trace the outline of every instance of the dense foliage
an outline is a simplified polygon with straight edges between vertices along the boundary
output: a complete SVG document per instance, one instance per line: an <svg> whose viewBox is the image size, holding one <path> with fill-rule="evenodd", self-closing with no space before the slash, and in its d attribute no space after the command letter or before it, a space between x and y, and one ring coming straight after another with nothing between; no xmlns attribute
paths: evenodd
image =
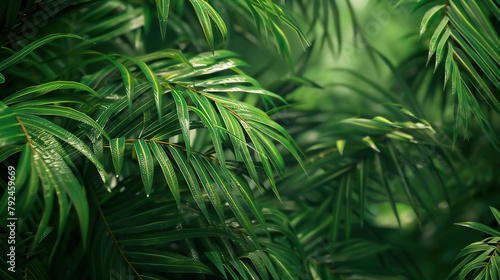
<svg viewBox="0 0 500 280"><path fill-rule="evenodd" d="M335 0L189 0L122 1L114 0L10 0L0 2L0 158L2 165L0 212L2 253L11 251L8 235L15 235L15 273L8 254L0 254L2 279L442 279L498 279L500 274L500 233L494 229L500 223L498 142L500 73L500 0L339 1ZM15 216L15 230L7 226ZM477 230L469 232L457 224Z"/></svg>

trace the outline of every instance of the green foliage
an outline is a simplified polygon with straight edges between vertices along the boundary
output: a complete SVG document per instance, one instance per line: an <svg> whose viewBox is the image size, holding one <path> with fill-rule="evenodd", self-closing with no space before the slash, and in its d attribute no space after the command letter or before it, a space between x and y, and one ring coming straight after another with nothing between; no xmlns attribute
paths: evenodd
<svg viewBox="0 0 500 280"><path fill-rule="evenodd" d="M500 8L492 1L477 2L455 1L446 1L446 3L432 7L426 13L422 21L420 35L424 33L435 20L440 21L431 38L429 49L429 60L436 52L436 68L445 58L445 85L450 79L452 88L452 94L456 94L459 106L456 112L456 122L454 140L456 139L459 125L462 122L466 130L472 113L480 125L482 130L493 144L497 146L497 140L494 131L479 104L478 100L482 100L495 110L500 110L500 104L493 92L500 89L500 74L498 66L500 59L500 54L497 46L500 42L500 37L493 27L493 15L499 20Z"/></svg>
<svg viewBox="0 0 500 280"><path fill-rule="evenodd" d="M500 232L480 223L470 222L465 222L463 223L457 223L457 225L468 227L487 234L491 236L479 242L473 243L462 249L462 251L457 255L456 259L465 258L453 269L448 278L449 278L458 272L458 279L467 279L471 278L478 279L497 279L500 272L500 258L498 255L498 250L500 238ZM500 212L491 206L490 208L497 222L500 223Z"/></svg>
<svg viewBox="0 0 500 280"><path fill-rule="evenodd" d="M3 1L0 10L0 163L17 169L13 184L1 177L0 223L6 232L10 196L15 195L16 237L16 273L1 268L1 279L442 279L447 275L461 279L498 279L498 232L480 218L485 204L497 204L498 165L496 132L500 75L498 55L500 10L498 1L416 1L414 16L406 2L370 1L367 14L360 2L316 0L303 1L239 0L53 1ZM395 28L407 31L390 7L401 7L405 23L414 24L413 36L386 41L381 49L377 32L370 32L370 15L384 16L379 30ZM457 223L491 236L464 248L457 258L464 258L450 274L448 255L454 255L472 237L449 229L467 214L476 222ZM27 20L35 20L42 10L44 20L36 23L33 33L27 34ZM393 50L408 40L412 46L401 53ZM278 50L268 50L264 41L269 37ZM1 242L2 252L10 250L6 242ZM469 142L455 141L461 133ZM426 67L435 54L435 67ZM8 256L2 254L0 260L6 266ZM500 212L490 207L498 222ZM421 17L419 44L416 32ZM295 52L302 44L306 52ZM446 114L455 114L452 123ZM469 122L472 113L478 122Z"/></svg>

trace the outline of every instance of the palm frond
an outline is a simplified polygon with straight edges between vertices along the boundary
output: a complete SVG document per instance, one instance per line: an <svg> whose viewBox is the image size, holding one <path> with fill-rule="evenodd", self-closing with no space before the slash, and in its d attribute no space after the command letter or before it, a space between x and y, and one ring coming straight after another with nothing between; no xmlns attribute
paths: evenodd
<svg viewBox="0 0 500 280"><path fill-rule="evenodd" d="M461 226L468 227L481 232L485 233L491 237L481 240L483 241L473 243L462 249L460 253L456 256L455 261L464 258L461 262L456 265L447 278L448 279L458 273L458 279L497 279L499 274L500 257L498 254L499 243L500 239L500 233L494 229L480 223L472 222L464 222L455 224ZM500 223L500 212L491 206L490 209L498 223Z"/></svg>
<svg viewBox="0 0 500 280"><path fill-rule="evenodd" d="M425 33L435 20L439 21L430 41L429 52L429 59L436 53L436 67L445 59L445 83L451 80L452 94L457 94L458 106L456 113L456 123L454 137L454 143L457 137L460 122L467 131L469 119L473 115L479 123L482 131L486 134L493 145L497 145L496 135L480 105L483 102L496 111L500 110L500 105L494 92L500 89L500 70L498 66L500 54L497 47L500 42L500 38L494 26L499 20L494 16L500 14L500 7L491 1L480 2L448 1L444 4L434 6L427 11L422 21L420 34Z"/></svg>

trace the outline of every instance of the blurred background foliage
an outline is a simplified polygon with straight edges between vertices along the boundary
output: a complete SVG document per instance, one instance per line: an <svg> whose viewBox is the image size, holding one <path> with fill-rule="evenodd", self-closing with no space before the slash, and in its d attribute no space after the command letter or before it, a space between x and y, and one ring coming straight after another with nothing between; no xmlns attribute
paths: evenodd
<svg viewBox="0 0 500 280"><path fill-rule="evenodd" d="M18 234L19 274L14 276L3 269L1 276L6 279L244 279L446 279L495 279L498 238L496 215L499 204L498 112L500 3L495 0L476 1L306 0L282 1L245 0L189 1L27 1L2 1L0 40L2 46L0 59L2 116L12 120L3 126L0 155L4 166L18 166L18 215L23 215ZM32 153L50 153L44 135L57 151L59 163L67 167L69 181L54 179L48 183ZM82 140L88 150L57 137L55 129L31 115L38 115ZM74 81L89 88L55 84L27 97L18 96L33 86L59 81ZM462 248L483 238L484 242L469 250L485 254L472 254L453 271L462 259L453 262ZM55 109L46 104L79 110L98 124ZM41 138L29 144L20 127L23 123ZM34 42L44 42L14 63L8 63ZM74 90L95 92L104 100L80 93L76 98ZM49 42L47 36L75 34L83 38L60 37ZM6 191L2 197L2 226L5 220ZM126 84L132 80L136 87L129 96ZM98 170L108 175L108 182L101 181ZM477 231L454 225L469 221L483 224L461 224ZM7 174L0 181L7 191ZM88 212L89 220L83 223L82 212ZM85 197L78 205L72 196ZM71 186L83 188L76 196ZM159 99L156 85L165 92ZM50 91L54 99L41 95Z"/></svg>

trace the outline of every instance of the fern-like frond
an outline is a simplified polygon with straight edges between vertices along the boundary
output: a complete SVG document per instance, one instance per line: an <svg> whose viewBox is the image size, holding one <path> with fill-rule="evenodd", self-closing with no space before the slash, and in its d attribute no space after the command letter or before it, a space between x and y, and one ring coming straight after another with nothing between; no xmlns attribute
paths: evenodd
<svg viewBox="0 0 500 280"><path fill-rule="evenodd" d="M451 80L452 94L457 96L458 105L456 111L456 121L454 137L455 143L460 122L467 131L469 119L473 116L479 122L482 131L486 134L493 145L497 145L496 134L480 105L484 103L497 112L500 108L500 104L496 93L500 88L500 52L498 47L500 43L500 37L494 26L499 23L500 7L492 1L456 1L450 1L434 6L427 11L422 21L420 34L425 33L435 21L439 22L430 40L429 53L429 60L436 53L435 68L444 60L445 68L445 84Z"/></svg>
<svg viewBox="0 0 500 280"><path fill-rule="evenodd" d="M497 279L500 274L500 258L499 254L500 240L500 232L492 228L477 222L465 222L461 223L457 223L456 225L467 227L484 233L491 236L478 242L473 243L462 249L462 251L456 256L455 261L462 259L462 261L456 265L447 278L448 279L458 273L458 279ZM500 212L491 206L490 209L498 223L500 223Z"/></svg>

